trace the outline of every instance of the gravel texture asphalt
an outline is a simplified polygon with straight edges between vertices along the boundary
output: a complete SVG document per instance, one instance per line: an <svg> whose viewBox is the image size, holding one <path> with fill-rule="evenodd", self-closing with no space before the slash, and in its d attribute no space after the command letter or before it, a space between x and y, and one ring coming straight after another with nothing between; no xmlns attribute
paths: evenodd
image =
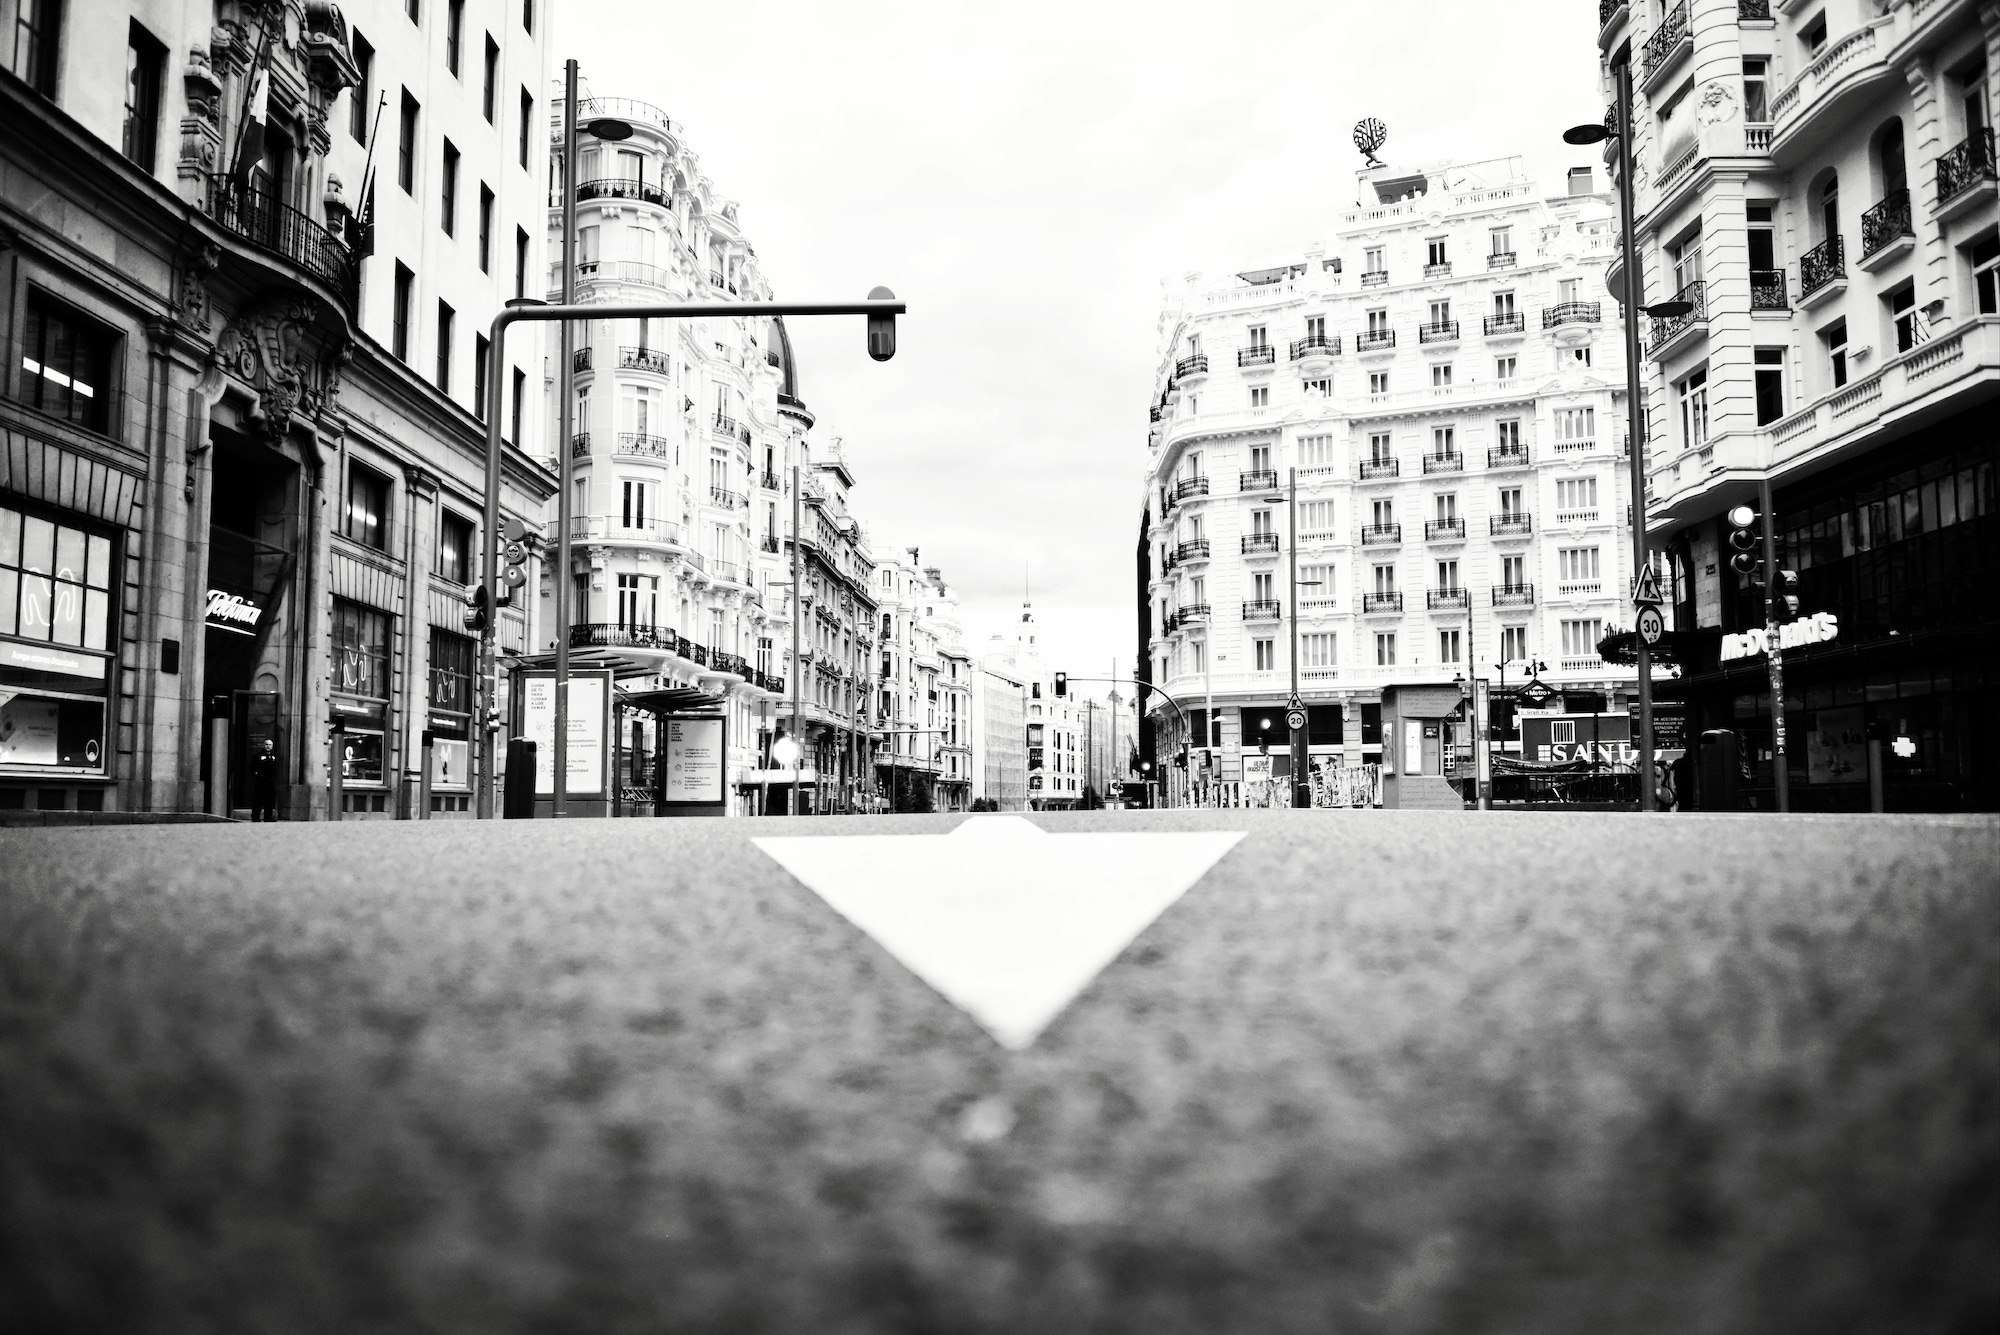
<svg viewBox="0 0 2000 1335"><path fill-rule="evenodd" d="M2000 822L1981 818L1793 818L1393 812L1112 812L1035 817L1046 830L1245 829L1250 835L1143 934L1024 1052L1007 1052L747 842L755 834L942 832L957 818L174 827L0 832L0 1330L11 1332L1161 1332L1991 1332L2000 1321Z"/></svg>

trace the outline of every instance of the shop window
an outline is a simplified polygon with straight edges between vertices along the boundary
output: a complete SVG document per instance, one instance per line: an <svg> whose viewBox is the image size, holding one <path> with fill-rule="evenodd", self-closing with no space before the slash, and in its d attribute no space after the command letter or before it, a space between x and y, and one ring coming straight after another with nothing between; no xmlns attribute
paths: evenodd
<svg viewBox="0 0 2000 1335"><path fill-rule="evenodd" d="M335 598L333 610L333 655L335 667L334 689L341 693L367 699L386 700L388 696L389 640L389 618L387 614L345 599Z"/></svg>
<svg viewBox="0 0 2000 1335"><path fill-rule="evenodd" d="M349 462L348 479L343 533L349 539L378 550L387 550L387 519L390 485L387 477L357 462Z"/></svg>
<svg viewBox="0 0 2000 1335"><path fill-rule="evenodd" d="M38 292L30 292L23 335L20 386L20 400L39 411L94 432L109 431L110 376L117 339L111 332Z"/></svg>
<svg viewBox="0 0 2000 1335"><path fill-rule="evenodd" d="M109 538L7 507L0 507L0 635L97 651L108 649L112 582L113 546Z"/></svg>
<svg viewBox="0 0 2000 1335"><path fill-rule="evenodd" d="M468 714L472 707L472 689L475 659L475 641L470 637L434 626L430 635L430 685L429 702L431 710L457 714Z"/></svg>

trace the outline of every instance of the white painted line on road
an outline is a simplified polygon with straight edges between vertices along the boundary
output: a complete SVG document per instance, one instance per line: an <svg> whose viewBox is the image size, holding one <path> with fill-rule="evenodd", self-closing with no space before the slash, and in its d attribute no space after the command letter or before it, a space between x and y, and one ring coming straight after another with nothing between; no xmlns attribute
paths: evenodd
<svg viewBox="0 0 2000 1335"><path fill-rule="evenodd" d="M1200 879L1242 838L1243 832L1158 833L1122 832L1050 834L1019 816L975 816L948 834L757 838L752 842L946 999L963 1009L1004 1047L1024 1050L1127 945Z"/></svg>

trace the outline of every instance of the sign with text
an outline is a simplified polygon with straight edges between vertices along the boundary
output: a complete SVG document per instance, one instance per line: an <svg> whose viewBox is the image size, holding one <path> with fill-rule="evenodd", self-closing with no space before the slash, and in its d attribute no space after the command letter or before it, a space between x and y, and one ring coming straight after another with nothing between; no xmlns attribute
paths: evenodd
<svg viewBox="0 0 2000 1335"><path fill-rule="evenodd" d="M666 767L663 798L667 802L722 803L725 799L725 720L720 717L669 717L663 720L665 739L664 759Z"/></svg>
<svg viewBox="0 0 2000 1335"><path fill-rule="evenodd" d="M1594 714L1564 713L1522 717L1522 756L1529 761L1546 764L1587 763L1601 766L1633 768L1640 758L1632 737L1631 714L1619 712Z"/></svg>
<svg viewBox="0 0 2000 1335"><path fill-rule="evenodd" d="M255 635L259 630L264 608L255 599L238 593L212 588L207 591L206 625L212 628L248 635Z"/></svg>
<svg viewBox="0 0 2000 1335"><path fill-rule="evenodd" d="M1838 622L1835 614L1823 612L1801 620L1776 627L1779 650L1832 641L1838 636ZM1769 631L1762 627L1753 627L1739 634L1723 635L1718 656L1721 662L1764 656L1769 652Z"/></svg>
<svg viewBox="0 0 2000 1335"><path fill-rule="evenodd" d="M610 672L572 671L568 689L566 795L592 798L605 794L611 681ZM536 742L536 795L554 795L554 770L555 681L552 672L526 672L522 690L522 735Z"/></svg>

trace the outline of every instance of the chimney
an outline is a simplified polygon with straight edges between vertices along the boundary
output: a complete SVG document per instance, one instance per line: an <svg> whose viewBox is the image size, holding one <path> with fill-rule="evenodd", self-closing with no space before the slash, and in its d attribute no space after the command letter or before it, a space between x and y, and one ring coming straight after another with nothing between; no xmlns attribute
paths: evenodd
<svg viewBox="0 0 2000 1335"><path fill-rule="evenodd" d="M1595 193L1592 167L1584 166L1570 168L1568 174L1568 195L1572 197L1593 195Z"/></svg>

